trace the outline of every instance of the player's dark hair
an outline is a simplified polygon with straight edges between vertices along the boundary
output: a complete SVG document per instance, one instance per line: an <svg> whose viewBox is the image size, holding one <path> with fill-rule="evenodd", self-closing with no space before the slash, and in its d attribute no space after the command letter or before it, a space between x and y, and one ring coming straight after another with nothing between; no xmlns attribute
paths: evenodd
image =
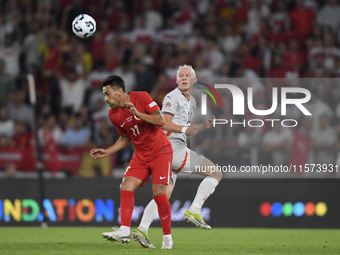
<svg viewBox="0 0 340 255"><path fill-rule="evenodd" d="M125 94L125 84L123 79L119 76L115 75L111 75L102 81L102 86L104 87L108 85L109 85L115 90L121 88Z"/></svg>

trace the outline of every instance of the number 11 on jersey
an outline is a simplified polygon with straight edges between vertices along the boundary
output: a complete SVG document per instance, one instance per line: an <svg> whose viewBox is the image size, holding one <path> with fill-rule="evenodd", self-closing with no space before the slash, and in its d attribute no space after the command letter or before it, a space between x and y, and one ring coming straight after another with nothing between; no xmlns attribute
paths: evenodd
<svg viewBox="0 0 340 255"><path fill-rule="evenodd" d="M136 136L140 134L140 133L137 125L135 125L135 126L130 128L132 131L135 137Z"/></svg>

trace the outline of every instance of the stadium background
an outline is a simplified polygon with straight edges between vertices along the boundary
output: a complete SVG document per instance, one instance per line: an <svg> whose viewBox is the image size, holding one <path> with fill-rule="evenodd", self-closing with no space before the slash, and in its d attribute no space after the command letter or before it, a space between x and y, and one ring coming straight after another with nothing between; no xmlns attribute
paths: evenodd
<svg viewBox="0 0 340 255"><path fill-rule="evenodd" d="M110 225L117 222L117 210L119 206L118 188L123 171L134 150L129 146L110 158L98 162L91 159L88 153L91 148L109 146L119 137L107 118L108 109L101 93L100 81L111 73L124 77L127 91L140 90L149 92L156 102L160 105L165 94L176 87L175 80L178 65L192 64L198 78L239 79L279 78L284 79L308 78L321 81L312 86L314 108L322 110L314 124L325 123L324 139L316 139L321 133L307 128L301 141L314 158L318 154L329 163L336 164L340 146L340 110L337 80L340 74L340 55L339 42L340 6L337 1L295 0L255 0L251 1L205 0L179 1L174 0L134 1L66 1L18 1L0 1L0 168L0 225L39 225L39 212L34 211L35 203L39 203L39 192L36 165L35 144L32 127L33 115L28 99L27 72L35 76L38 102L39 129L38 136L43 146L44 174L46 181L46 208L50 205L51 212L45 214L50 225ZM312 227L339 228L337 218L340 212L337 199L338 173L320 173L316 175L291 173L284 176L273 174L268 177L251 175L226 176L205 206L207 221L214 227ZM225 157L238 163L251 161L249 154L244 153L244 132L230 130L224 142ZM74 36L70 25L75 16L85 12L96 18L97 32L89 40L81 40ZM172 207L185 208L185 202L193 198L199 183L198 179L181 177L171 199ZM257 162L273 163L272 151L266 151L262 141L269 130L262 130L254 147L263 146L263 156ZM151 197L147 187L140 192L136 205L141 212ZM257 94L258 104L270 104L271 96L266 86ZM294 143L292 138L289 143L278 150L286 156L289 163ZM91 208L92 204L104 208L97 216ZM115 211L116 218L108 220L110 211ZM174 222L174 226L187 226L182 222ZM79 215L85 215L89 221L79 219ZM133 223L137 224L141 214ZM52 210L56 217L53 222Z"/></svg>

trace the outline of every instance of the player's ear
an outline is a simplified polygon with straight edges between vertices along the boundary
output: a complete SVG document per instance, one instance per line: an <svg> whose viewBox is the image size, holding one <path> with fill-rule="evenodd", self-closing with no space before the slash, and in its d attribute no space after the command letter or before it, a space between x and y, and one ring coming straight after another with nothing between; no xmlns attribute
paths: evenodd
<svg viewBox="0 0 340 255"><path fill-rule="evenodd" d="M197 81L197 77L193 77L192 79L191 77L191 81L192 85L196 83Z"/></svg>
<svg viewBox="0 0 340 255"><path fill-rule="evenodd" d="M124 92L122 88L119 88L117 91L118 95L120 96L124 94Z"/></svg>

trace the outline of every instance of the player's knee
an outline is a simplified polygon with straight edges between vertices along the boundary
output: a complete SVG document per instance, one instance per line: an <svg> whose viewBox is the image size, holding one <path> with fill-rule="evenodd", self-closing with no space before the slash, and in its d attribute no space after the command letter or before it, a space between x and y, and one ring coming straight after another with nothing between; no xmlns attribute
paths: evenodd
<svg viewBox="0 0 340 255"><path fill-rule="evenodd" d="M166 186L166 194L168 199L170 199L174 186L173 179L170 179L170 183Z"/></svg>
<svg viewBox="0 0 340 255"><path fill-rule="evenodd" d="M160 195L165 193L160 190L162 189L152 189L152 193L154 197Z"/></svg>
<svg viewBox="0 0 340 255"><path fill-rule="evenodd" d="M219 181L220 182L223 177L223 175L221 171L216 171L212 173L211 176L212 177L213 177Z"/></svg>
<svg viewBox="0 0 340 255"><path fill-rule="evenodd" d="M166 193L165 185L159 184L153 184L152 187L152 192L153 196L156 196Z"/></svg>
<svg viewBox="0 0 340 255"><path fill-rule="evenodd" d="M135 190L143 184L143 181L135 177L130 176L126 176L128 177L123 178L122 184L120 186L120 190L125 190L135 192Z"/></svg>
<svg viewBox="0 0 340 255"><path fill-rule="evenodd" d="M129 181L123 180L122 184L120 186L120 190L125 190L134 192L136 188L135 187L134 183L133 183Z"/></svg>
<svg viewBox="0 0 340 255"><path fill-rule="evenodd" d="M128 184L124 182L120 185L120 190L129 190L129 184Z"/></svg>

